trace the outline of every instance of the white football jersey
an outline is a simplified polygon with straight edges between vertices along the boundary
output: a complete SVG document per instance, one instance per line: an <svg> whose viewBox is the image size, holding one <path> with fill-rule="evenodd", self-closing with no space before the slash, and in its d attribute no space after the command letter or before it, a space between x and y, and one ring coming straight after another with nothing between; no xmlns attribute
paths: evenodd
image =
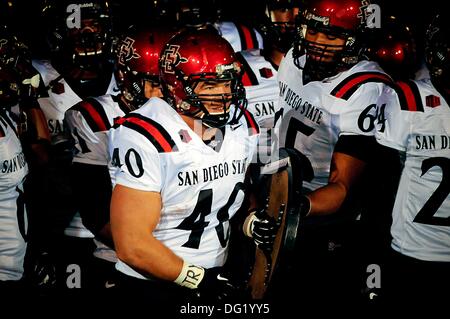
<svg viewBox="0 0 450 319"><path fill-rule="evenodd" d="M331 159L336 143L340 135L356 135L373 136L377 117L376 103L386 83L392 83L390 79L375 62L361 61L351 68L332 77L319 81L314 81L303 84L303 71L295 65L291 49L282 61L278 73L280 106L283 110L283 116L278 130L278 123L276 133L279 134L279 146L284 147L294 147L305 155L310 161L314 176L312 180L304 181L304 187L312 191L328 184ZM304 65L306 58L304 54L299 60L300 66Z"/></svg>
<svg viewBox="0 0 450 319"><path fill-rule="evenodd" d="M392 248L405 255L422 260L450 262L450 122L450 106L444 98L434 87L429 79L419 81L400 82L398 90L387 88L385 92L380 98L378 106L384 108L386 119L384 128L376 133L377 141L383 145L396 149L405 154L405 161L393 210L393 222L391 228L391 233L393 237Z"/></svg>
<svg viewBox="0 0 450 319"><path fill-rule="evenodd" d="M235 52L252 49L263 49L263 39L259 32L252 28L245 25L232 22L219 22L214 24L215 28L218 30L219 34L229 42L233 48Z"/></svg>
<svg viewBox="0 0 450 319"><path fill-rule="evenodd" d="M43 84L47 90L46 92L48 96L43 96L38 99L39 104L46 118L50 133L53 145L66 142L70 134L67 129L64 122L65 112L74 105L82 101L81 97L75 93L65 80L51 64L49 60L33 60L33 65L40 74ZM82 223L78 213L72 220L70 226L65 230L65 234L71 236L87 238L93 238L94 236ZM116 95L119 91L113 74L108 88L106 94Z"/></svg>
<svg viewBox="0 0 450 319"><path fill-rule="evenodd" d="M113 185L116 168L109 165L110 161L108 151L108 132L114 124L114 120L119 118L125 115L125 111L117 101L115 97L110 95L106 95L100 97L90 98L78 103L65 112L65 118L69 131L74 139L76 148L78 152L74 155L73 162L94 165L108 166ZM64 232L66 235L76 237L93 237L93 235L83 224L79 213L77 213L72 220ZM102 248L103 252L109 249ZM100 255L97 250L94 254Z"/></svg>
<svg viewBox="0 0 450 319"><path fill-rule="evenodd" d="M41 77L44 86L47 88L48 97L40 97L38 101L47 121L52 140L52 144L57 144L57 143L65 140L66 129L65 129L63 121L65 112L71 107L82 100L72 89L62 77L59 79L60 75L54 68L48 60L33 60L33 65L39 73ZM106 94L117 95L119 91L116 84L113 74ZM61 90L56 89L56 86L60 86ZM50 83L54 81L58 83Z"/></svg>
<svg viewBox="0 0 450 319"><path fill-rule="evenodd" d="M174 109L161 99L153 97L139 109L128 114L121 125L110 133L110 152L113 162L120 167L116 176L116 183L138 190L160 192L162 199L161 218L153 234L156 238L187 262L208 268L221 266L225 263L229 234L229 220L241 206L244 196L244 183L245 173L256 149L259 129L251 114L247 110L236 125L226 125L224 139L218 151L206 145L200 137L188 126ZM140 278L145 278L120 261L115 267L126 274Z"/></svg>
<svg viewBox="0 0 450 319"><path fill-rule="evenodd" d="M0 280L18 280L22 278L23 272L23 266L26 249L27 216L23 193L23 182L28 172L28 168L19 138L17 134L17 128L11 117L4 111L0 111Z"/></svg>
<svg viewBox="0 0 450 319"><path fill-rule="evenodd" d="M68 110L65 114L65 118L70 132L75 141L75 146L78 152L74 155L73 162L94 165L102 165L106 166L109 164L108 149L108 134L109 130L114 124L115 119L122 117L126 114L126 109L123 109L114 96L108 95L99 97L89 98L77 104Z"/></svg>
<svg viewBox="0 0 450 319"><path fill-rule="evenodd" d="M244 68L242 79L246 92L246 96L248 101L248 105L247 109L251 112L260 127L261 131L259 139L258 149L259 159L265 163L270 158L271 144L275 117L280 108L278 102L279 90L277 78L278 66L274 65L264 57L259 49L241 51L237 56Z"/></svg>

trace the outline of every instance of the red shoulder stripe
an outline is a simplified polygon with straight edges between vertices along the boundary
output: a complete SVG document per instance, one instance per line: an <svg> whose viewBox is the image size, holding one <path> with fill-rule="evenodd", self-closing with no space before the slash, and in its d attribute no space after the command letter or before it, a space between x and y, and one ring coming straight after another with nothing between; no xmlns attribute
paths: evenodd
<svg viewBox="0 0 450 319"><path fill-rule="evenodd" d="M248 127L250 132L249 133L250 135L254 135L258 133L259 133L259 127L254 118L252 114L246 109L242 108L242 106L240 106L240 107L243 112L247 123L247 127Z"/></svg>
<svg viewBox="0 0 450 319"><path fill-rule="evenodd" d="M122 125L130 128L138 132L148 138L157 149L160 152L172 152L175 146L175 143L172 139L167 131L160 125L156 122L150 119L139 114L133 114L133 115L123 119Z"/></svg>
<svg viewBox="0 0 450 319"><path fill-rule="evenodd" d="M379 82L387 84L392 86L393 82L389 76L385 74L377 72L360 72L351 75L345 79L340 83L332 90L331 95L332 95L345 100L348 100L352 95L362 84L370 82Z"/></svg>
<svg viewBox="0 0 450 319"><path fill-rule="evenodd" d="M89 98L77 104L75 109L81 112L86 121L93 132L106 131L110 129L111 125L105 112L102 105L96 100L92 98Z"/></svg>
<svg viewBox="0 0 450 319"><path fill-rule="evenodd" d="M251 32L248 26L242 25L242 29L244 36L245 41L247 49L255 48L255 44L252 37Z"/></svg>
<svg viewBox="0 0 450 319"><path fill-rule="evenodd" d="M398 89L396 91L399 98L401 109L415 112L418 111L423 112L424 110L422 100L416 84L411 81L406 82L398 82L397 85Z"/></svg>

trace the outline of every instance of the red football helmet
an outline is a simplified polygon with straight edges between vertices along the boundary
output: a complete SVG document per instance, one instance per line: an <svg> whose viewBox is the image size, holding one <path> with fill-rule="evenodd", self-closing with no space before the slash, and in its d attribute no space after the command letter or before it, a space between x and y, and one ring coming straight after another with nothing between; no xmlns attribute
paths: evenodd
<svg viewBox="0 0 450 319"><path fill-rule="evenodd" d="M409 27L391 15L383 21L382 28L373 45L368 48L368 56L372 59L378 62L383 69L396 80L407 80L413 78L418 65L416 50L416 46L413 35Z"/></svg>
<svg viewBox="0 0 450 319"><path fill-rule="evenodd" d="M294 45L294 58L298 67L300 67L298 60L302 53L306 53L307 59L312 56L321 57L314 59L314 67L308 68L313 72L319 72L322 78L336 74L342 69L346 69L350 66L358 62L363 52L364 45L362 40L361 34L367 25L367 17L366 9L370 2L366 0L345 0L341 1L331 0L317 0L309 2L303 12L297 16L296 22L297 26L297 36ZM315 42L307 41L306 36L309 30L323 33L330 37L342 38L346 40L343 45L329 45ZM332 61L325 61L325 57L333 56Z"/></svg>
<svg viewBox="0 0 450 319"><path fill-rule="evenodd" d="M172 37L163 49L159 63L163 92L165 98L178 112L202 119L204 124L211 127L221 127L228 122L230 104L246 107L245 91L241 82L241 67L230 44L219 35L207 29L185 30ZM201 81L231 81L231 94L196 94L194 90ZM219 102L223 104L223 114L210 114L203 103L209 101Z"/></svg>
<svg viewBox="0 0 450 319"><path fill-rule="evenodd" d="M122 39L117 51L117 65L115 74L118 85L124 97L133 109L137 108L143 104L148 99L145 95L145 82L150 81L152 86L156 87L160 85L158 62L162 48L174 33L171 29L164 27L149 27L141 28L131 27Z"/></svg>

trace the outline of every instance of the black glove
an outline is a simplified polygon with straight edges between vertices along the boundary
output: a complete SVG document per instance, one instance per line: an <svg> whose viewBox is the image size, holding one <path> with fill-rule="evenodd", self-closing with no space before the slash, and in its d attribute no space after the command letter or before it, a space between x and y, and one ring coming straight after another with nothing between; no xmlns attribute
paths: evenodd
<svg viewBox="0 0 450 319"><path fill-rule="evenodd" d="M229 280L221 273L220 268L212 268L210 269L205 269L204 276L202 280L199 284L196 290L196 296L204 300L208 300L214 302L228 300L234 296L235 296L237 292L237 288L232 285Z"/></svg>
<svg viewBox="0 0 450 319"><path fill-rule="evenodd" d="M32 271L31 278L32 284L38 287L43 288L50 288L55 286L56 282L56 268L55 263L50 253L44 252L40 252L35 258L31 271Z"/></svg>
<svg viewBox="0 0 450 319"><path fill-rule="evenodd" d="M267 214L268 204L268 200L266 206L266 207L255 212L252 228L252 236L256 245L260 249L266 254L271 254L278 230L282 222L284 211L285 205L281 205L277 219L272 217Z"/></svg>

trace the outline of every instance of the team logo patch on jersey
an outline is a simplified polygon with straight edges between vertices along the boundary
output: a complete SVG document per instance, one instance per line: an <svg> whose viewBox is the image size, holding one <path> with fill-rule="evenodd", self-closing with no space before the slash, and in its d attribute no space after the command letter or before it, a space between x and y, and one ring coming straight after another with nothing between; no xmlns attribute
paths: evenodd
<svg viewBox="0 0 450 319"><path fill-rule="evenodd" d="M179 50L180 46L178 45L169 45L169 47L165 48L164 52L162 56L162 60L163 62L162 67L165 73L174 74L174 68L180 64L180 63L184 63L188 62L188 58L181 57Z"/></svg>
<svg viewBox="0 0 450 319"><path fill-rule="evenodd" d="M273 73L271 69L267 68L264 67L264 68L259 69L259 71L260 75L264 78L269 78L273 77Z"/></svg>
<svg viewBox="0 0 450 319"><path fill-rule="evenodd" d="M433 108L438 106L441 105L440 98L437 96L432 95L428 95L427 97L426 95L426 106L431 107Z"/></svg>
<svg viewBox="0 0 450 319"><path fill-rule="evenodd" d="M184 143L189 143L192 139L187 130L183 129L181 129L178 133L181 139Z"/></svg>
<svg viewBox="0 0 450 319"><path fill-rule="evenodd" d="M129 37L127 37L123 42L123 43L120 48L118 63L122 65L134 58L137 59L141 57L135 50L133 46L135 40Z"/></svg>

